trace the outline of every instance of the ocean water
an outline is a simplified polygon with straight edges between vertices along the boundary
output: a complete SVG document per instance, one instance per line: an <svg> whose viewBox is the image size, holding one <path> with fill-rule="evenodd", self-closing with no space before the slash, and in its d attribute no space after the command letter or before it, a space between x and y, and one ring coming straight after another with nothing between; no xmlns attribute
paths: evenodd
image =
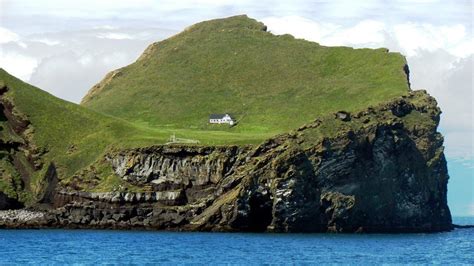
<svg viewBox="0 0 474 266"><path fill-rule="evenodd" d="M129 231L59 230L0 230L0 265L11 264L164 264L267 264L271 263L284 264L292 263L303 264L329 263L354 264L377 264L381 263L392 264L474 264L474 229L457 229L451 232L428 234L371 234L367 235L335 234L262 234L240 233L189 233L167 232ZM474 224L474 217L462 218L458 217L453 220L459 224Z"/></svg>

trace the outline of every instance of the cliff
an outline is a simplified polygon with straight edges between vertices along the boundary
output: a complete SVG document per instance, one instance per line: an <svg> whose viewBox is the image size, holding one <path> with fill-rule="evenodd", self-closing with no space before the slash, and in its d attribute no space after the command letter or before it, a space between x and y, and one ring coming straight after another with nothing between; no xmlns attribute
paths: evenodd
<svg viewBox="0 0 474 266"><path fill-rule="evenodd" d="M110 151L100 162L112 168L115 176L139 190L131 191L87 192L59 185L51 195L51 208L20 222L13 217L0 219L0 226L12 227L130 228L215 231L322 232L432 232L452 229L451 218L446 200L448 176L443 150L443 137L436 131L441 113L435 100L423 91L416 91L356 113L342 111L321 117L291 132L273 137L256 146L216 146L212 147L168 145Z"/></svg>
<svg viewBox="0 0 474 266"><path fill-rule="evenodd" d="M435 100L423 91L410 91L409 73L404 56L384 49L355 49L348 47L328 47L287 35L274 35L266 30L266 26L245 15L200 22L169 38L150 45L136 62L111 72L87 94L80 105L63 101L0 70L0 211L0 227L140 228L147 229L222 231L313 232L432 232L452 229L446 198L448 177L443 151L443 137L436 131L441 114ZM233 127L210 124L207 119L211 113L231 113L238 122ZM197 144L167 144L170 134L185 139Z"/></svg>

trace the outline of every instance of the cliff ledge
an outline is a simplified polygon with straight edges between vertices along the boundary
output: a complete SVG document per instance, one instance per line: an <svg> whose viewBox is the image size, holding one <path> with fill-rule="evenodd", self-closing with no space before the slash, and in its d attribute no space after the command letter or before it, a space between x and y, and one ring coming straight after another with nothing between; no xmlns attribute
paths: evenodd
<svg viewBox="0 0 474 266"><path fill-rule="evenodd" d="M58 183L46 193L41 205L32 207L37 212L28 219L15 219L16 211L0 215L0 226L13 228L26 227L111 228L127 229L132 228L201 231L332 232L432 232L452 229L450 212L446 200L448 176L443 150L443 139L437 128L441 113L434 99L423 91L416 91L357 113L339 112L320 118L289 133L276 136L257 146L155 146L110 152L101 161L113 169L115 175L140 190L136 191L82 191Z"/></svg>

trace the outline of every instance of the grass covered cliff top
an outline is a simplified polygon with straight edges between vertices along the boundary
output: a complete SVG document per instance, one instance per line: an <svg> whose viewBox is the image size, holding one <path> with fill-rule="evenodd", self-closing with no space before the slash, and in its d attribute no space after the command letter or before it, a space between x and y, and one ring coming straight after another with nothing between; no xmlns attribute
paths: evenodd
<svg viewBox="0 0 474 266"><path fill-rule="evenodd" d="M42 186L43 179L50 163L54 163L60 177L70 176L92 163L109 147L131 147L155 143L153 134L147 131L136 127L130 123L119 119L100 114L77 105L57 98L10 75L0 68L0 87L3 91L0 97L0 144L4 145L0 150L0 191L8 190L18 180L22 178L26 189L34 191ZM36 163L34 158L38 158L43 167L33 168Z"/></svg>
<svg viewBox="0 0 474 266"><path fill-rule="evenodd" d="M263 24L245 16L227 18L201 22L168 39L150 45L135 63L111 72L86 95L80 106L57 98L12 76L0 68L0 89L7 88L0 95L0 169L0 190L15 198L15 191L32 191L39 195L44 188L48 165L53 163L63 183L73 184L75 176L81 176L82 171L97 172L93 178L99 178L97 187L104 191L122 181L112 175L110 169L100 169L103 155L112 149L132 148L165 144L170 136L200 141L198 145L233 145L256 144L278 134L289 132L316 119L341 110L356 112L409 93L405 58L397 53L390 53L385 49L354 49L346 47L327 47L287 35L276 36L268 32ZM231 113L238 122L236 126L208 124L208 116L213 113ZM15 131L18 120L28 121L28 127ZM36 156L43 166L34 168ZM4 115L12 110L14 116ZM22 181L25 187L19 188Z"/></svg>
<svg viewBox="0 0 474 266"><path fill-rule="evenodd" d="M226 18L201 22L168 39L150 45L135 63L110 73L85 96L81 104L87 108L121 118L140 126L181 131L182 137L200 140L204 144L220 143L219 139L212 138L208 141L197 136L198 132L221 131L225 143L239 142L244 137L256 140L262 140L276 134L286 132L325 114L341 110L354 111L379 103L408 92L405 57L397 53L390 53L385 49L354 49L346 47L327 47L287 35L276 36L267 31L263 24L244 15ZM232 127L208 125L208 116L213 113L231 113L238 121L238 126Z"/></svg>

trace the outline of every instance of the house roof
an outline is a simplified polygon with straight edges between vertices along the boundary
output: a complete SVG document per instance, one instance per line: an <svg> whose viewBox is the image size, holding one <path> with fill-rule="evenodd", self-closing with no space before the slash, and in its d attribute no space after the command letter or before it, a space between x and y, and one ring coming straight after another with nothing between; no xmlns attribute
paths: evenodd
<svg viewBox="0 0 474 266"><path fill-rule="evenodd" d="M221 119L225 117L227 115L231 116L229 115L231 114L210 114L209 117L209 119Z"/></svg>

